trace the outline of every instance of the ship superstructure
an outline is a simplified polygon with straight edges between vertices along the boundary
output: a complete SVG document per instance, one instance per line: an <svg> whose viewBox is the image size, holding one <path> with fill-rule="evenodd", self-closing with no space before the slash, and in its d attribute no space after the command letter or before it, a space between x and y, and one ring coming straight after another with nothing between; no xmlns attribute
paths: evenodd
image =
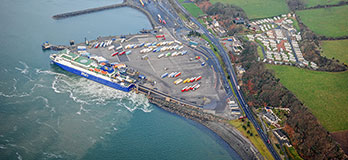
<svg viewBox="0 0 348 160"><path fill-rule="evenodd" d="M136 81L134 78L132 78L126 73L127 67L125 64L114 63L110 63L102 57L98 56L91 56L87 53L82 54L78 53L74 53L67 49L55 54L49 55L52 62L60 67L65 70L75 74L97 82L108 86L122 91L129 92L133 88Z"/></svg>

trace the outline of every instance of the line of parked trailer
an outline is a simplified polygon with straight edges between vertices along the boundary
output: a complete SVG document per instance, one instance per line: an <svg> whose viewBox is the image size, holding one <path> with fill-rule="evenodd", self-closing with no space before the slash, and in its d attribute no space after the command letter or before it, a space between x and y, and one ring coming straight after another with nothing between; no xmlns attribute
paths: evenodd
<svg viewBox="0 0 348 160"><path fill-rule="evenodd" d="M168 57L172 56L170 57L181 56L186 55L188 52L186 50L184 51L175 52L171 53L171 52L159 54L158 56L158 60L159 59L163 57Z"/></svg>
<svg viewBox="0 0 348 160"><path fill-rule="evenodd" d="M112 47L110 45L112 44L113 40L106 40L108 41L98 42L93 45L93 48L97 48L101 47L99 48L104 47L102 48L106 47L110 46L111 47L107 48L110 50L114 48L112 48L110 49L108 48Z"/></svg>
<svg viewBox="0 0 348 160"><path fill-rule="evenodd" d="M175 80L173 83L176 85L178 85L182 83L184 84L187 83L191 83L196 82L202 79L202 76L197 76L199 77L194 77L188 78L184 80L180 78L180 79ZM169 74L170 73L165 73L161 75L162 80L163 79L167 77L174 78L175 78L181 75L181 72L172 72ZM195 90L199 88L200 86L201 85L197 83L197 84L189 86L184 87L181 91L183 92L191 90Z"/></svg>
<svg viewBox="0 0 348 160"><path fill-rule="evenodd" d="M150 46L147 48L143 48L145 49L140 50L140 53L148 53L152 51L153 52L162 52L172 50L180 50L184 47L181 45L173 45L171 46Z"/></svg>
<svg viewBox="0 0 348 160"><path fill-rule="evenodd" d="M187 86L181 89L181 92L186 92L191 90L195 91L196 90L200 87L200 84L197 83L197 84L189 86Z"/></svg>

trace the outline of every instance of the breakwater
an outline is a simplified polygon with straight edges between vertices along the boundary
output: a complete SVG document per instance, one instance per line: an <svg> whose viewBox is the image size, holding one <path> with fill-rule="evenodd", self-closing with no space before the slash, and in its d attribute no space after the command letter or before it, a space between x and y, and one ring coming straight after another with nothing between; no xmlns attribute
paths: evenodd
<svg viewBox="0 0 348 160"><path fill-rule="evenodd" d="M184 102L175 98L158 91L143 86L137 85L134 92L144 94L148 97L149 102L167 111L178 115L195 121L203 125L212 131L217 135L223 139L229 146L235 150L242 159L263 159L263 157L251 143L244 137L234 128L228 124L228 119L216 115L212 112L210 110L206 110L198 106Z"/></svg>
<svg viewBox="0 0 348 160"><path fill-rule="evenodd" d="M112 9L124 7L128 7L136 9L140 11L146 15L150 22L153 28L155 28L157 25L156 21L153 18L150 13L143 8L140 7L135 4L135 2L124 0L124 2L123 3L110 5L99 7L92 8L76 11L68 12L59 14L52 16L52 18L58 20L76 16L98 12Z"/></svg>
<svg viewBox="0 0 348 160"><path fill-rule="evenodd" d="M167 111L178 115L195 121L203 125L212 131L217 135L223 139L229 146L235 150L242 159L263 159L262 155L261 155L253 145L234 128L228 124L228 119L216 115L212 112L210 110L206 110L200 107L187 103L165 94L137 84L134 92L144 94L148 97L149 102Z"/></svg>

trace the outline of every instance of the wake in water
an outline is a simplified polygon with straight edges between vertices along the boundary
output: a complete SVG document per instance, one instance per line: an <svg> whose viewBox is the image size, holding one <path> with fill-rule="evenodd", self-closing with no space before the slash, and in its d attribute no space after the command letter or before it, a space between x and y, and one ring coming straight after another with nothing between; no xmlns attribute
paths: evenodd
<svg viewBox="0 0 348 160"><path fill-rule="evenodd" d="M64 74L48 70L35 69L35 72L31 73L30 68L24 61L18 61L23 67L15 67L16 70L21 71L21 76L30 81L26 82L32 82L32 87L29 91L23 92L17 92L17 85L18 81L17 78L13 78L13 82L11 91L6 93L4 91L0 91L0 96L8 98L19 98L31 96L33 94L34 90L40 87L49 87L45 81L49 81L51 79L45 79L47 75L53 76L54 80L52 80L51 87L55 93L63 94L68 93L70 98L75 102L81 104L81 106L86 105L104 105L108 104L113 101L121 102L125 101L129 101L131 103L123 103L122 107L125 107L128 111L132 112L138 109L144 112L151 112L152 110L147 99L144 95L136 94L134 92L128 93L123 92L103 85L87 79L80 77L75 77L77 76L70 77ZM8 82L4 82L0 81L0 86L9 86ZM76 113L81 114L81 111L87 111L82 108ZM35 79L35 80L31 77L39 77L39 80ZM11 69L5 69L4 72L7 72Z"/></svg>
<svg viewBox="0 0 348 160"><path fill-rule="evenodd" d="M145 112L151 112L152 110L149 103L147 99L144 95L136 94L133 92L128 93L117 90L87 79L78 77L78 78L74 76L73 78L69 77L66 75L50 71L42 71L38 70L37 72L39 73L53 75L55 79L53 80L51 88L57 93L68 93L70 98L77 103L84 105L90 105L94 104L99 105L106 105L113 101L121 102L125 100L132 103L123 103L123 106L131 112L137 109L141 110ZM81 108L78 114L81 114L81 110L84 108Z"/></svg>
<svg viewBox="0 0 348 160"><path fill-rule="evenodd" d="M81 77L79 77L68 72L58 73L61 71L36 69L32 68L24 62L19 62L19 66L0 70L0 74L8 75L9 76L0 78L0 100L1 104L0 111L0 123L3 129L0 138L0 155L3 153L14 155L19 159L40 153L43 159L52 158L75 159L83 156L95 144L106 140L108 136L116 132L122 132L122 127L132 118L132 112L137 110L150 113L153 109L144 95L132 93L125 93ZM6 121L12 123L4 123Z"/></svg>

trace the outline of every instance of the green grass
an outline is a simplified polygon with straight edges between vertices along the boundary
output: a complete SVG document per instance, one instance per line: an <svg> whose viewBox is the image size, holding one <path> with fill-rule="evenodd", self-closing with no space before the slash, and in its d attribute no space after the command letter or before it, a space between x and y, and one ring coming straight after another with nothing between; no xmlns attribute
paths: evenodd
<svg viewBox="0 0 348 160"><path fill-rule="evenodd" d="M303 3L304 1L306 7L313 7L319 5L330 5L337 4L342 0L303 0Z"/></svg>
<svg viewBox="0 0 348 160"><path fill-rule="evenodd" d="M182 13L178 13L179 17L184 21L189 21L187 19Z"/></svg>
<svg viewBox="0 0 348 160"><path fill-rule="evenodd" d="M240 120L232 120L228 122L230 124L240 131L244 137L248 138L251 142L261 154L266 159L271 160L269 159L274 159L270 152L268 150L266 146L263 142L261 138L259 136L257 132L252 123L249 122L250 123L250 127L247 127L248 120L246 120L243 122ZM252 134L253 132L253 136L251 136L247 133L248 129ZM243 127L243 125L246 126L246 131Z"/></svg>
<svg viewBox="0 0 348 160"><path fill-rule="evenodd" d="M313 32L319 35L321 35L329 37L336 37L347 36L348 34L348 5L344 5L346 6L335 7L316 9L305 10L299 11L296 12L305 25L309 27Z"/></svg>
<svg viewBox="0 0 348 160"><path fill-rule="evenodd" d="M267 67L275 71L275 76L280 79L280 82L299 98L311 111L318 119L321 124L330 132L339 131L348 129L348 108L347 110L348 102L348 72L323 72L307 70L289 66L285 66L267 65Z"/></svg>
<svg viewBox="0 0 348 160"><path fill-rule="evenodd" d="M264 58L263 51L262 53L262 49L259 45L257 48L257 52L261 60L265 59Z"/></svg>
<svg viewBox="0 0 348 160"><path fill-rule="evenodd" d="M295 149L293 148L295 147L289 147L285 146L284 148L285 148L286 153L288 156L290 160L303 160L299 155Z"/></svg>
<svg viewBox="0 0 348 160"><path fill-rule="evenodd" d="M290 19L293 21L293 25L297 32L301 31L300 30L299 24L298 24L297 20L293 19Z"/></svg>
<svg viewBox="0 0 348 160"><path fill-rule="evenodd" d="M348 40L336 40L334 41L321 41L321 46L323 50L323 55L329 58L333 58L333 57L343 63L348 64Z"/></svg>
<svg viewBox="0 0 348 160"><path fill-rule="evenodd" d="M288 13L289 9L285 0L210 0L211 3L215 3L219 2L231 4L241 7L246 13L249 18L249 19L253 19L269 17L276 16L282 14Z"/></svg>
<svg viewBox="0 0 348 160"><path fill-rule="evenodd" d="M182 5L190 14L196 18L200 17L199 16L204 14L202 10L197 6L193 3L182 3Z"/></svg>

